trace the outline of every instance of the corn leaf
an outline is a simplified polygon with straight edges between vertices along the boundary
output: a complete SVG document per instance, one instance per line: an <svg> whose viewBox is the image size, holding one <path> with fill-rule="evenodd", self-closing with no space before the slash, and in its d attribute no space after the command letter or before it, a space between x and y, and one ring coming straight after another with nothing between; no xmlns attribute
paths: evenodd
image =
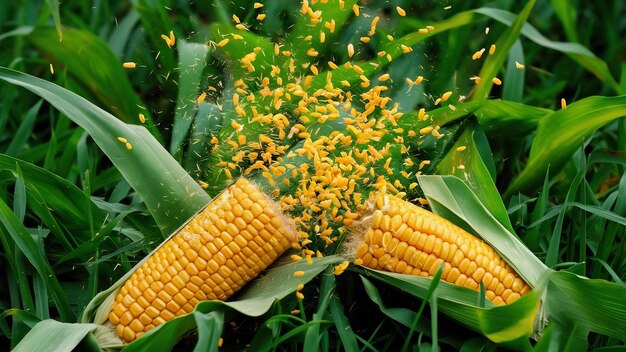
<svg viewBox="0 0 626 352"><path fill-rule="evenodd" d="M37 48L51 55L55 65L66 67L69 74L76 79L80 86L88 91L98 102L102 106L121 120L127 123L139 124L138 113L143 113L146 118L146 126L155 137L159 138L160 134L147 109L140 107L144 105L135 92L121 63L105 42L93 34L87 31L67 27L63 29L63 40L59 43L57 35L51 27L36 27L27 37Z"/></svg>
<svg viewBox="0 0 626 352"><path fill-rule="evenodd" d="M170 153L174 155L178 152L189 132L195 112L198 108L196 100L202 91L203 83L203 72L206 68L206 58L210 53L209 46L205 44L187 42L179 39L177 48L179 53L179 65L178 94L170 147Z"/></svg>
<svg viewBox="0 0 626 352"><path fill-rule="evenodd" d="M70 352L74 350L87 335L96 329L97 324L76 324L64 323L49 319L38 322L12 351L15 352L30 352L34 351L43 352Z"/></svg>
<svg viewBox="0 0 626 352"><path fill-rule="evenodd" d="M522 190L531 190L541 183L549 167L553 175L557 174L573 154L592 133L600 127L618 118L626 115L626 96L610 97L595 96L586 98L568 105L566 109L560 110L546 116L540 121L537 130L537 134L532 144L528 162L523 170L510 184L505 194L510 194Z"/></svg>
<svg viewBox="0 0 626 352"><path fill-rule="evenodd" d="M59 41L59 42L63 40L63 31L61 22L60 17L59 4L59 0L46 0L46 2L50 10L55 26Z"/></svg>
<svg viewBox="0 0 626 352"><path fill-rule="evenodd" d="M472 100L481 100L487 98L493 85L493 80L504 63L508 55L510 50L518 39L521 31L536 1L533 0L528 2L512 24L501 36L496 42L496 52L492 55L488 55L484 62L479 75L481 79L476 90L473 94Z"/></svg>
<svg viewBox="0 0 626 352"><path fill-rule="evenodd" d="M29 90L45 99L87 131L120 171L128 182L140 195L165 236L169 235L194 214L208 203L209 197L199 186L144 127L126 124L79 96L50 82L12 70L0 67L0 78ZM132 150L128 150L126 146L116 138L123 137L132 145ZM146 174L151 176L150 182L146 182Z"/></svg>
<svg viewBox="0 0 626 352"><path fill-rule="evenodd" d="M619 85L615 80L609 70L606 62L596 56L587 48L577 43L560 42L552 41L539 32L536 28L529 24L524 24L520 34L541 46L561 52L565 54L606 83L618 93L620 90ZM515 15L507 11L494 8L480 8L473 11L492 18L507 25L511 25L515 19Z"/></svg>

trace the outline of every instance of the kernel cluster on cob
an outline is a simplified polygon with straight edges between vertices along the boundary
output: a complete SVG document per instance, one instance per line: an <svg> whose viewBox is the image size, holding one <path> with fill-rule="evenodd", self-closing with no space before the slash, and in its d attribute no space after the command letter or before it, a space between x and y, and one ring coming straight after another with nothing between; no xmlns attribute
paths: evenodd
<svg viewBox="0 0 626 352"><path fill-rule="evenodd" d="M530 286L502 259L492 247L449 221L422 208L392 195L379 192L375 197L372 207L373 213L361 220L367 226L355 252L355 261L369 268L419 276L432 277L443 262L442 280L478 291L481 280L486 288L486 297L498 305L509 304L531 290Z"/></svg>
<svg viewBox="0 0 626 352"><path fill-rule="evenodd" d="M277 205L252 182L240 178L216 198L211 203L165 243L134 272L118 291L108 317L109 322L114 325L118 336L129 343L156 326L177 316L191 312L201 300L225 300L266 268L290 247L291 242L295 240L295 232L289 220L282 215Z"/></svg>

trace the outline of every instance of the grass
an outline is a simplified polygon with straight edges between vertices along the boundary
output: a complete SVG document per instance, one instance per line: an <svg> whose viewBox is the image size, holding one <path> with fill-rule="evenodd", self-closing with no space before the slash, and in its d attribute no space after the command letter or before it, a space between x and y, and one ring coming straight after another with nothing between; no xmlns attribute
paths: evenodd
<svg viewBox="0 0 626 352"><path fill-rule="evenodd" d="M328 60L338 63L330 82L358 97L374 85L387 85L385 94L403 115L397 122L402 129L370 144L389 150L390 164L384 159L371 164L376 173L406 188L408 199L427 198L434 211L477 233L500 251L534 287L537 293L506 307L492 308L482 295L435 280L390 275L354 266L338 277L331 274L346 233L333 223L335 244L329 246L317 235L309 247L328 255L308 268L303 301L296 300L294 279L273 286L272 281L299 265L285 260L227 303L203 302L193 314L174 320L125 350L215 348L221 335L224 350L356 350L367 351L536 349L623 348L626 323L624 303L626 202L626 70L623 62L626 7L619 1L578 4L574 1L496 2L466 1L449 7L440 1L416 5L403 0L359 2L360 15L355 17L349 0L341 12L336 1L316 5L327 17L315 28L300 11L301 3L269 0L256 10L252 1L184 4L164 1L99 2L94 6L73 0L0 4L0 65L54 83L48 84L5 70L0 72L0 264L0 349L13 349L41 319L53 329L67 329L48 320L89 323L98 309L98 293L111 287L178 227L230 183L224 164L238 154L226 141L236 141L236 126L244 120L235 110L236 93L247 112L252 107L287 115L292 125L300 121L315 140L346 129L347 113L325 123L301 122L296 97L278 108L262 96L262 77L272 77L271 88L310 75L309 95L327 84ZM250 142L265 133L288 151L303 147L299 137L279 138L279 127L250 123L243 130ZM76 325L75 343L83 350L97 350L90 325ZM540 337L531 335L535 329L518 323L533 320L541 294L546 323ZM444 137L409 135L429 125L438 125ZM372 86L361 87L361 74L341 65L348 60L361 67ZM260 47L251 73L239 63L256 47ZM472 61L471 54L496 42L496 53ZM369 43L360 43L377 15L381 19ZM173 30L178 42L171 49L160 36ZM414 178L416 172L453 176L458 178ZM253 162L243 160L232 172L235 178ZM276 41L293 56L273 55ZM235 29L232 14L249 26L248 30ZM453 98L437 106L435 100L449 90ZM124 135L133 145L132 155L117 138ZM137 62L138 69L123 70L121 62ZM334 18L337 30L330 32L323 21ZM272 190L260 172L250 176ZM237 91L239 77L247 83L246 94ZM280 186L281 195L293 194L295 187ZM354 99L352 107L363 112L365 102ZM365 194L371 190L373 181L357 188ZM432 120L418 121L421 107ZM435 27L426 36L418 32L429 24ZM351 59L346 48L351 42L357 50ZM421 85L405 81L420 76L425 77ZM319 53L315 59L305 53L311 46ZM293 74L288 71L290 58L296 59ZM407 10L407 17L398 15L397 5ZM477 86L470 78L475 74L483 78ZM224 47L214 45L224 38L231 38ZM196 100L203 91L208 95L202 104ZM502 86L491 83L494 76L504 81ZM259 12L268 14L262 22L255 19ZM320 28L325 31L325 42L319 42ZM63 28L54 25L57 11ZM304 156L292 163L310 163ZM403 54L400 43L413 50ZM321 72L314 77L310 64ZM411 146L405 154L400 145ZM412 172L408 179L400 171Z"/></svg>

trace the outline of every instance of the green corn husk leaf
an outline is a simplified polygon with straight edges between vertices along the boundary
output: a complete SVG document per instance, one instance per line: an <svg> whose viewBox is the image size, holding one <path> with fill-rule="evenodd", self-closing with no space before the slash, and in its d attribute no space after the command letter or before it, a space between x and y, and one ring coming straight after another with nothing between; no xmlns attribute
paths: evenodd
<svg viewBox="0 0 626 352"><path fill-rule="evenodd" d="M467 288L440 281L437 288L438 311L452 318L471 329L483 334L492 341L498 343L511 343L509 347L521 350L527 349L529 345L528 339L535 331L535 320L540 307L540 296L537 292L532 291L511 304L500 306L496 306L487 299L484 308L477 306L480 298L478 292ZM365 269L366 275L404 291L418 298L424 298L432 282L432 279L408 275L398 274L374 270ZM382 305L382 301L378 300L377 304ZM406 325L406 318L402 323Z"/></svg>
<svg viewBox="0 0 626 352"><path fill-rule="evenodd" d="M437 174L446 175L454 175L465 181L482 203L497 220L511 232L513 232L513 228L504 205L495 184L494 176L484 161L483 156L490 157L489 147L484 134L478 125L474 122L467 125L450 150L439 162L436 167ZM478 146L478 142L482 143L487 149L487 153L480 153ZM456 149L464 146L466 149L460 151Z"/></svg>
<svg viewBox="0 0 626 352"><path fill-rule="evenodd" d="M168 235L208 203L209 197L203 190L155 139L144 127L126 124L76 94L50 82L16 71L0 67L0 79L25 88L45 99L87 131L129 183L141 196L164 235ZM127 150L124 143L118 142L118 137L126 138L132 145L132 150ZM146 175L151 175L151 182L146 182Z"/></svg>
<svg viewBox="0 0 626 352"><path fill-rule="evenodd" d="M35 325L16 347L11 351L16 352L30 352L34 351L43 352L71 352L92 332L97 328L97 324L76 324L64 323L50 319L42 321ZM101 349L90 349L97 352Z"/></svg>
<svg viewBox="0 0 626 352"><path fill-rule="evenodd" d="M148 110L141 108L144 104L136 94L122 64L104 41L88 31L67 27L63 28L63 40L59 42L57 34L53 28L47 27L36 27L26 38L39 49L51 55L54 63L66 67L68 72L89 95L122 121L133 124L139 124L138 114L142 113L146 119L145 125L155 137L160 138L160 134Z"/></svg>
<svg viewBox="0 0 626 352"><path fill-rule="evenodd" d="M544 117L539 123L536 136L532 144L528 162L520 174L513 179L505 193L509 195L520 190L530 190L541 184L549 167L552 175L556 175L584 141L588 137L597 129L622 116L626 116L626 96L609 97L593 96L581 100L568 105L566 109L559 110Z"/></svg>
<svg viewBox="0 0 626 352"><path fill-rule="evenodd" d="M539 285L549 270L513 233L508 230L490 214L480 200L462 180L453 176L442 176L429 175L418 177L418 181L433 211L438 214L452 221L458 220L460 226L470 229L497 251L514 270L533 288Z"/></svg>

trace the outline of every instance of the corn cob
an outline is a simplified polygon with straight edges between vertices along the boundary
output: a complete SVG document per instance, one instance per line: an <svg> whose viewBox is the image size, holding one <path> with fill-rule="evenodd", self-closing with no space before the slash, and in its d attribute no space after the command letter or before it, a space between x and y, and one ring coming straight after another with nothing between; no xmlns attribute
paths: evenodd
<svg viewBox="0 0 626 352"><path fill-rule="evenodd" d="M362 240L357 246L355 260L370 268L398 273L432 277L443 262L443 271L441 279L454 284L478 290L481 280L486 288L486 297L498 305L511 303L532 289L520 277L489 245L443 218L402 199L380 192L375 198L373 213L366 221L368 225Z"/></svg>
<svg viewBox="0 0 626 352"><path fill-rule="evenodd" d="M191 312L197 303L204 300L225 300L266 268L287 249L295 238L295 231L273 202L255 185L241 178L221 194L148 258L130 277L119 290L108 316L109 322L114 325L118 336L129 343L156 326L177 316Z"/></svg>

